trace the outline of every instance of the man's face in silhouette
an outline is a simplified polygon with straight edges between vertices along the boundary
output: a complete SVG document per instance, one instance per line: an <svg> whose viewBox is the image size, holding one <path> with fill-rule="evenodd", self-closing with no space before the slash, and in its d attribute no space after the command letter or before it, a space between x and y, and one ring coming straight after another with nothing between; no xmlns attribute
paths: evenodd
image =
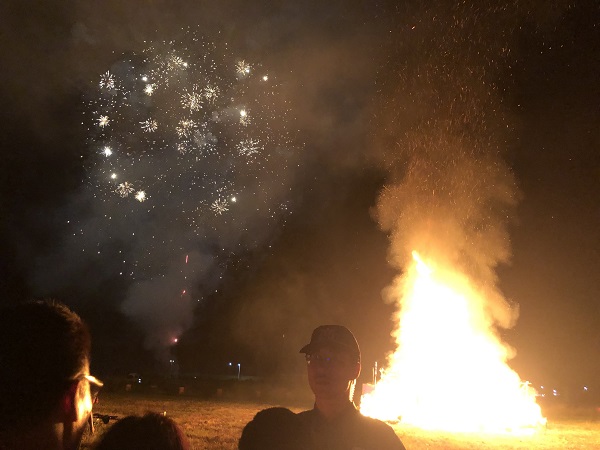
<svg viewBox="0 0 600 450"><path fill-rule="evenodd" d="M308 380L312 391L317 399L331 399L343 397L348 398L349 391L353 380L357 378L360 371L360 363L347 352L330 347L325 346L306 355L307 362Z"/></svg>

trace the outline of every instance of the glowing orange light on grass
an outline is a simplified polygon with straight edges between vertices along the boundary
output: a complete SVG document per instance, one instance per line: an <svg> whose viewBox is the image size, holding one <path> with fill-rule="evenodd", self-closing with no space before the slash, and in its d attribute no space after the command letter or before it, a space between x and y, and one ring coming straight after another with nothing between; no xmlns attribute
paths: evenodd
<svg viewBox="0 0 600 450"><path fill-rule="evenodd" d="M509 358L509 348L502 343L496 335L493 322L485 308L485 302L465 276L448 269L425 262L413 251L413 262L405 274L399 287L402 291L402 306L398 316L399 324L396 334L397 350L388 357L387 368L372 392L363 395L361 405L362 414L386 420L398 420L425 429L461 432L514 433L529 433L546 423L535 400L535 392L505 363Z"/></svg>

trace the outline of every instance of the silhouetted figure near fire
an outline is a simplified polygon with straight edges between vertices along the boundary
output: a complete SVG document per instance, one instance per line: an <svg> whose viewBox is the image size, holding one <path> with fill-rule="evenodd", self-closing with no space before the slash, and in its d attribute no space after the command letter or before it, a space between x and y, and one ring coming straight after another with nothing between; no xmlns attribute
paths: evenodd
<svg viewBox="0 0 600 450"><path fill-rule="evenodd" d="M315 397L314 408L296 415L301 434L307 438L306 448L322 450L350 450L356 448L367 450L404 450L403 444L390 426L379 420L363 416L357 409L352 401L355 385L361 369L361 358L359 346L353 334L346 327L338 325L323 325L313 331L309 344L305 345L299 352L306 354L308 380Z"/></svg>
<svg viewBox="0 0 600 450"><path fill-rule="evenodd" d="M73 450L78 449L86 426L92 426L92 407L96 395L102 383L91 375L89 370L90 362L91 337L86 326L79 316L59 302L46 301L25 303L0 310L0 450Z"/></svg>

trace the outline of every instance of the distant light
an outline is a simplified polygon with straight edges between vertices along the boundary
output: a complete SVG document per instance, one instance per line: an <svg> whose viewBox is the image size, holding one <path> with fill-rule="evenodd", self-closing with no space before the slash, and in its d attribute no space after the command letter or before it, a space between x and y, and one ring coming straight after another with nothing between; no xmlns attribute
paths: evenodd
<svg viewBox="0 0 600 450"><path fill-rule="evenodd" d="M246 117L247 113L246 110L242 109L241 111L240 109L240 116L242 117Z"/></svg>
<svg viewBox="0 0 600 450"><path fill-rule="evenodd" d="M267 81L268 80L268 76L266 75L265 75L262 77L263 81Z"/></svg>
<svg viewBox="0 0 600 450"><path fill-rule="evenodd" d="M144 76L140 79L145 82L148 81L148 77L146 76Z"/></svg>
<svg viewBox="0 0 600 450"><path fill-rule="evenodd" d="M583 389L586 391L588 391L588 387L586 386L585 385Z"/></svg>
<svg viewBox="0 0 600 450"><path fill-rule="evenodd" d="M178 338L174 338L174 343L177 343L178 342Z"/></svg>
<svg viewBox="0 0 600 450"><path fill-rule="evenodd" d="M117 177L116 173L112 173L110 177L112 178L110 179L116 179Z"/></svg>
<svg viewBox="0 0 600 450"><path fill-rule="evenodd" d="M104 155L107 156L107 157L112 155L113 153L110 147L109 146L105 146L103 150Z"/></svg>
<svg viewBox="0 0 600 450"><path fill-rule="evenodd" d="M231 198L232 203L233 202L236 202L237 200L235 196Z"/></svg>

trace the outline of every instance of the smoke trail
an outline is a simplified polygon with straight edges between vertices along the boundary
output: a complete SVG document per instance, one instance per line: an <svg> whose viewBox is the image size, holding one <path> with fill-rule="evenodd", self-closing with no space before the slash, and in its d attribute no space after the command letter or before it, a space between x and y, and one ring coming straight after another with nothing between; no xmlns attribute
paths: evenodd
<svg viewBox="0 0 600 450"><path fill-rule="evenodd" d="M406 12L393 67L392 83L381 93L387 98L379 115L378 158L388 172L388 181L378 198L375 214L382 229L390 234L390 263L401 269L407 265L415 248L425 257L434 257L443 264L468 274L489 301L487 306L494 320L502 327L512 326L517 312L509 306L497 289L495 269L498 264L508 262L511 255L507 226L514 212L519 193L514 175L501 156L509 144L512 127L503 95L506 88L497 81L504 81L512 59L509 43L517 12L508 5L496 6L463 3L456 5L449 3Z"/></svg>

